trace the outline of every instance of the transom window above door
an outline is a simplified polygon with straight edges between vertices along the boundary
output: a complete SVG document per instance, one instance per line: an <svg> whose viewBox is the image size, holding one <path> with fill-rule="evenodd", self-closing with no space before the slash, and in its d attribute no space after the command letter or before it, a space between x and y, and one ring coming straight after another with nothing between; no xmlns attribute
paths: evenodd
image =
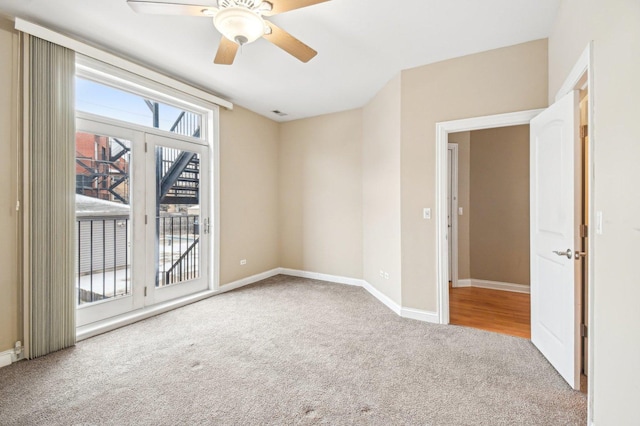
<svg viewBox="0 0 640 426"><path fill-rule="evenodd" d="M163 130L190 137L202 138L202 115L198 113L155 100L82 77L76 77L76 110L129 123Z"/></svg>

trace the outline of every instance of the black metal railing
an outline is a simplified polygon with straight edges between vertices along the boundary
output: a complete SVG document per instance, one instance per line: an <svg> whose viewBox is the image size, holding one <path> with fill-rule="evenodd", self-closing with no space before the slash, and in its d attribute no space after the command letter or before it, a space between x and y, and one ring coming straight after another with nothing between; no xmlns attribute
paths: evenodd
<svg viewBox="0 0 640 426"><path fill-rule="evenodd" d="M199 228L198 215L173 215L171 216L161 216L157 218L157 225L159 233L159 250L157 286L162 286L197 278L200 272L199 251Z"/></svg>
<svg viewBox="0 0 640 426"><path fill-rule="evenodd" d="M88 303L128 294L131 290L130 281L130 261L129 235L130 229L128 217L85 218L76 219L77 257L76 267L77 305Z"/></svg>
<svg viewBox="0 0 640 426"><path fill-rule="evenodd" d="M200 129L201 115L188 112L182 111L176 119L174 123L170 129L170 131L175 133L187 136L200 137Z"/></svg>
<svg viewBox="0 0 640 426"><path fill-rule="evenodd" d="M181 282L196 278L200 275L197 266L198 262L199 238L196 238L193 242L187 249L165 274L165 285Z"/></svg>

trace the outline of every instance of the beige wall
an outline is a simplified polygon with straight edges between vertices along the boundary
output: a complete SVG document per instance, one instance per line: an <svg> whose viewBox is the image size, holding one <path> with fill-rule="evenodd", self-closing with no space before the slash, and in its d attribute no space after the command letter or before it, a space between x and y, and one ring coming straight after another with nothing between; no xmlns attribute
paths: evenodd
<svg viewBox="0 0 640 426"><path fill-rule="evenodd" d="M458 279L467 279L472 278L471 274L470 255L470 217L471 213L470 198L470 164L471 148L470 144L471 136L470 132L449 133L449 143L454 143L458 145L458 207L463 208L463 214L457 216L458 220Z"/></svg>
<svg viewBox="0 0 640 426"><path fill-rule="evenodd" d="M399 305L401 301L400 184L401 79L399 74L387 84L363 109L362 177L363 193L362 205L363 213L363 279ZM381 277L380 271L389 274L389 278Z"/></svg>
<svg viewBox="0 0 640 426"><path fill-rule="evenodd" d="M470 199L471 208L470 221L470 246L471 278L508 283L529 285L529 243L530 239L529 216L529 125L524 125L473 131L471 133L471 143L470 180L471 184Z"/></svg>
<svg viewBox="0 0 640 426"><path fill-rule="evenodd" d="M362 279L362 110L353 110L306 119L281 124L279 173L280 185L280 249L282 267Z"/></svg>
<svg viewBox="0 0 640 426"><path fill-rule="evenodd" d="M408 70L402 72L402 146L401 150L402 224L402 306L434 312L437 308L436 257L436 220L422 220L422 209L429 206L435 211L436 197L435 152L435 126L437 122L546 107L547 103L547 40L541 40L467 56Z"/></svg>
<svg viewBox="0 0 640 426"><path fill-rule="evenodd" d="M220 284L226 284L242 278L264 272L280 266L280 261L278 248L279 242L278 208L279 190L278 185L279 125L275 122L237 106L231 112L221 108L220 118ZM246 265L240 266L241 259L247 259Z"/></svg>
<svg viewBox="0 0 640 426"><path fill-rule="evenodd" d="M22 340L21 303L21 287L19 278L18 255L19 245L18 232L19 226L18 215L16 211L17 193L17 166L18 162L17 127L17 72L15 68L18 45L17 35L13 29L13 23L0 17L0 86L0 179L2 183L0 187L0 234L2 238L4 249L0 258L0 301L0 352L13 348L16 340Z"/></svg>
<svg viewBox="0 0 640 426"><path fill-rule="evenodd" d="M591 234L595 241L595 253L589 253L595 269L595 280L592 284L593 296L593 320L589 334L594 347L592 384L593 408L593 423L599 425L630 425L638 423L637 405L640 400L640 364L637 359L640 352L640 282L637 265L640 252L640 198L638 194L640 147L637 129L639 113L640 83L640 4L637 0L563 0L549 42L549 97L551 101L589 41L594 41L593 90L595 115L590 125L590 132L595 148L593 155L595 166L595 210L603 213L604 225L602 235Z"/></svg>

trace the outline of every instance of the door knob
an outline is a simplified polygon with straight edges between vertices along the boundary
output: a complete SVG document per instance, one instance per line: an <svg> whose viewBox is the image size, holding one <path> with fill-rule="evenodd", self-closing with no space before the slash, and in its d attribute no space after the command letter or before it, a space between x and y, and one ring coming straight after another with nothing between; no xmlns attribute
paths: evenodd
<svg viewBox="0 0 640 426"><path fill-rule="evenodd" d="M552 252L559 256L566 256L568 259L572 259L573 255L573 253L571 249L567 249L566 251L554 251Z"/></svg>

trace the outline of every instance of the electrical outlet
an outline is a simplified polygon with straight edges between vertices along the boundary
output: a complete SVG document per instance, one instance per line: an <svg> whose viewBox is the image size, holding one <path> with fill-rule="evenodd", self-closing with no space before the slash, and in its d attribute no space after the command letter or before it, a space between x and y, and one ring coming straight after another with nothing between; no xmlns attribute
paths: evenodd
<svg viewBox="0 0 640 426"><path fill-rule="evenodd" d="M379 272L380 277L384 277L384 272L385 271L381 270Z"/></svg>
<svg viewBox="0 0 640 426"><path fill-rule="evenodd" d="M241 261L240 259L240 265L246 265L247 261L246 259L242 259Z"/></svg>
<svg viewBox="0 0 640 426"><path fill-rule="evenodd" d="M384 278L387 279L389 279L389 273L384 272L386 273L384 273Z"/></svg>

